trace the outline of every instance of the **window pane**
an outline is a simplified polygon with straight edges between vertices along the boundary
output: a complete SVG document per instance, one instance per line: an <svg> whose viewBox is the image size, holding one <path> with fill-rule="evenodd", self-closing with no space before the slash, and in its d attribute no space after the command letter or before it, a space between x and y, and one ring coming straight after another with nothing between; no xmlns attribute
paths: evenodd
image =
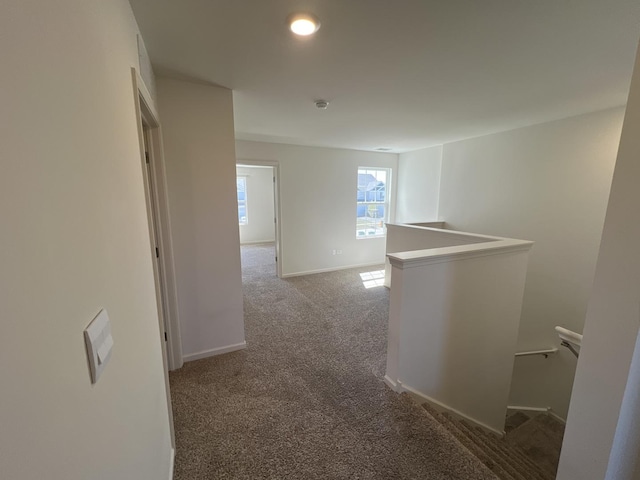
<svg viewBox="0 0 640 480"><path fill-rule="evenodd" d="M388 209L387 206L387 179L389 175L389 169L382 169L358 168L357 190L356 197L357 201L356 222L356 237L379 236L385 234L384 225L387 220Z"/></svg>
<svg viewBox="0 0 640 480"><path fill-rule="evenodd" d="M246 190L246 177L237 177L237 191L238 209L239 225L247 225L247 213Z"/></svg>

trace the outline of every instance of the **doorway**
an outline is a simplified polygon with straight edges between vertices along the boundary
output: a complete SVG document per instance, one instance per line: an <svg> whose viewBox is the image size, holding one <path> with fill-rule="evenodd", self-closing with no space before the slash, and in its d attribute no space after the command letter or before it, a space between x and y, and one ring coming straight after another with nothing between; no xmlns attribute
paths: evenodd
<svg viewBox="0 0 640 480"><path fill-rule="evenodd" d="M238 162L236 166L237 184L239 234L241 249L241 257L243 269L248 265L257 266L256 262L277 276L281 277L282 252L280 243L279 200L279 177L278 164L275 162L243 161Z"/></svg>
<svg viewBox="0 0 640 480"><path fill-rule="evenodd" d="M143 181L148 222L150 245L156 296L158 323L164 373L169 422L172 446L175 450L175 435L168 372L181 367L183 363L180 334L177 313L177 296L168 210L168 202L166 181L162 149L161 130L158 116L151 96L135 68L131 68L132 75Z"/></svg>

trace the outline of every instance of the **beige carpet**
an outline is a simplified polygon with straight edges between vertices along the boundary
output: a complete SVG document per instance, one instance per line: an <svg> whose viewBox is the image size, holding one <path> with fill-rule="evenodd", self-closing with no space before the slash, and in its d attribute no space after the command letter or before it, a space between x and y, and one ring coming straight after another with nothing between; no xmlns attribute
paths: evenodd
<svg viewBox="0 0 640 480"><path fill-rule="evenodd" d="M555 433L546 426L554 423L561 424L550 417L544 415L531 419L526 415L524 421L515 425L508 425L510 431L505 439L496 436L470 424L463 420L456 420L446 413L440 413L426 403L422 406L471 452L501 480L553 480L556 476L555 471L557 464L550 470L547 455L555 449L549 443L550 437L555 437ZM520 442L515 442L510 439L510 435L519 436ZM547 436L528 435L533 432L551 435ZM548 420L541 423L536 418L544 418ZM512 422L512 416L507 423Z"/></svg>
<svg viewBox="0 0 640 480"><path fill-rule="evenodd" d="M247 346L245 350L189 363L170 375L176 430L177 452L175 478L181 480L218 479L439 479L460 480L495 479L495 475L457 441L449 432L406 396L393 393L381 382L384 374L388 307L388 292L384 287L365 289L358 274L368 269L350 270L282 280L275 277L272 246L243 247L244 300Z"/></svg>

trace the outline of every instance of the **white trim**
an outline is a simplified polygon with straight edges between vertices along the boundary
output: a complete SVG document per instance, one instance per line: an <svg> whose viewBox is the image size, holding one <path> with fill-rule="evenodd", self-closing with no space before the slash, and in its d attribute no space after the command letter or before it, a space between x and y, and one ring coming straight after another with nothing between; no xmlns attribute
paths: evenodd
<svg viewBox="0 0 640 480"><path fill-rule="evenodd" d="M376 263L371 263L352 265L333 267L326 268L306 271L283 274L281 278L287 278L299 276L310 275L320 273L324 273L343 270L358 268L371 267L376 266L380 266L384 264L384 262L374 262Z"/></svg>
<svg viewBox="0 0 640 480"><path fill-rule="evenodd" d="M507 411L516 411L535 412L548 415L565 425L566 425L566 420L560 416L550 407L536 407L526 406L511 405L507 406Z"/></svg>
<svg viewBox="0 0 640 480"><path fill-rule="evenodd" d="M387 224L387 226L407 228L422 230L428 230L435 234L440 234L441 236L448 237L454 236L467 238L473 242L474 240L483 239L490 241L504 240L509 238L504 237L492 236L481 234L466 232L455 230L450 230L445 228L429 227L420 226L418 223L432 223L430 222L422 222L400 223L391 222ZM440 220L435 222L440 223ZM483 242L475 242L478 243L485 243ZM447 223L443 221L442 223Z"/></svg>
<svg viewBox="0 0 640 480"><path fill-rule="evenodd" d="M160 258L162 280L161 285L163 289L162 295L167 304L164 314L165 325L160 326L167 335L166 348L168 370L174 370L182 367L182 348L177 291L171 231L171 223L168 204L168 189L162 139L162 129L153 99L138 72L133 66L131 70L135 97L135 105L138 128L142 169L146 168L143 119L148 123L150 138L151 166L156 204L150 207L156 210L158 226L159 246L162 254ZM149 195L146 177L143 173L145 185L145 196ZM161 341L165 350L164 336L162 333Z"/></svg>
<svg viewBox="0 0 640 480"><path fill-rule="evenodd" d="M494 255L501 255L519 252L524 252L529 251L533 244L533 242L518 240L505 239L503 240L496 240L480 243L411 251L394 253L387 255L391 264L397 268L403 269L419 267L426 265L463 260Z"/></svg>
<svg viewBox="0 0 640 480"><path fill-rule="evenodd" d="M556 413L550 408L549 407L548 415L560 422L564 425L566 425L566 419L563 418Z"/></svg>
<svg viewBox="0 0 640 480"><path fill-rule="evenodd" d="M244 223L238 222L239 226L245 226L249 224L248 213L248 194L247 192L248 188L248 184L247 180L249 175L238 175L236 172L236 182L238 179L242 179L244 183L244 199L245 215L245 219ZM237 188L236 189L236 196L237 194ZM237 187L237 183L236 186Z"/></svg>
<svg viewBox="0 0 640 480"><path fill-rule="evenodd" d="M150 259L155 258L155 251L153 210L157 210L159 225L159 246L163 253L160 259L163 264L162 270L165 274L161 282L161 274L158 270L158 264L152 260L158 319L158 339L161 349L171 446L175 448L175 430L168 372L170 368L177 368L173 360L176 347L181 354L181 344L179 334L179 325L177 317L172 315L171 306L178 308L171 300L169 288L174 285L173 264L167 265L164 259L166 253L172 262L172 251L170 234L168 234L166 248L162 241L166 239L162 229L162 213L168 214L168 200L165 189L162 197L157 189L159 181L165 181L163 185L166 189L166 180L164 176L164 161L161 136L161 127L153 99L136 69L132 66L131 70L135 112L140 152L140 172L142 176L149 235ZM161 173L155 172L158 176L155 180L157 206L151 202L149 179L145 171L146 167L145 132L144 123L148 124L150 134L152 165L157 164ZM163 297L168 301L166 313L163 306ZM177 329L177 336L172 336L173 329ZM157 154L152 153L155 146ZM165 287L161 290L163 283Z"/></svg>
<svg viewBox="0 0 640 480"><path fill-rule="evenodd" d="M183 356L183 361L187 362L209 357L223 354L228 353L246 348L246 341L241 343L211 349Z"/></svg>
<svg viewBox="0 0 640 480"><path fill-rule="evenodd" d="M174 476L175 464L175 448L171 448L170 457L170 459L169 480L173 480Z"/></svg>
<svg viewBox="0 0 640 480"><path fill-rule="evenodd" d="M558 348L554 347L550 347L552 348L529 351L523 351L515 353L515 357L534 356L538 355L542 355L546 357L550 355L553 355L558 353Z"/></svg>
<svg viewBox="0 0 640 480"><path fill-rule="evenodd" d="M498 430L483 423L473 418L426 395L404 384L398 379L398 390L396 391L403 392L405 391L411 394L430 404L434 408L439 411L444 411L457 418L465 420L470 423L496 435L497 435L501 438L505 436L505 432Z"/></svg>
<svg viewBox="0 0 640 480"><path fill-rule="evenodd" d="M275 239L270 239L272 240L262 240L245 242L241 242L241 245L250 245L267 244L271 244L275 246Z"/></svg>
<svg viewBox="0 0 640 480"><path fill-rule="evenodd" d="M278 278L284 278L282 271L283 260L284 254L282 246L282 237L281 220L282 216L280 194L280 163L276 160L262 160L236 159L236 167L247 166L259 166L272 167L274 176L274 204L275 226L275 245L277 262L276 260L276 274Z"/></svg>
<svg viewBox="0 0 640 480"><path fill-rule="evenodd" d="M383 378L384 383L394 391L397 392L398 390L398 386L396 382L391 379L388 375L385 375Z"/></svg>

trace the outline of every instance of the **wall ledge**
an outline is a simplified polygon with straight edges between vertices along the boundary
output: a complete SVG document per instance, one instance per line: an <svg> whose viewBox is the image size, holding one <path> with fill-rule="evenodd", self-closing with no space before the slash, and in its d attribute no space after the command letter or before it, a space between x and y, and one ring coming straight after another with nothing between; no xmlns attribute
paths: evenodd
<svg viewBox="0 0 640 480"><path fill-rule="evenodd" d="M395 267L402 269L414 268L426 265L494 255L500 255L509 253L529 251L535 242L521 240L509 239L501 239L476 244L445 247L388 254L389 261Z"/></svg>

